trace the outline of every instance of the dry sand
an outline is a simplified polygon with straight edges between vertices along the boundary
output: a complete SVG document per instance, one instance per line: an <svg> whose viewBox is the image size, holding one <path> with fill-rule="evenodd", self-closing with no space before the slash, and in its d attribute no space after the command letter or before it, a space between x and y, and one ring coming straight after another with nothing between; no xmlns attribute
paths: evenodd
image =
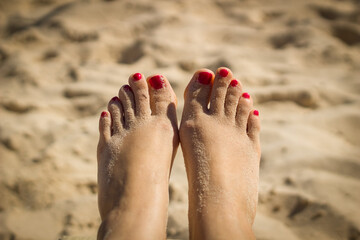
<svg viewBox="0 0 360 240"><path fill-rule="evenodd" d="M99 220L97 205L96 166L96 147L98 136L98 119L100 112L132 73L141 72L146 75L160 73L167 75L178 97L180 118L183 105L183 91L194 70L201 67L216 68L222 66L230 67L254 98L262 120L262 154L259 206L254 228L258 239L343 239L352 240L360 238L360 0L222 0L202 1L182 0L162 1L128 0L122 1L78 0L0 0L0 240L45 240L70 237L64 239L95 239ZM187 239L187 182L181 151L176 157L171 179L168 236L174 239Z"/></svg>

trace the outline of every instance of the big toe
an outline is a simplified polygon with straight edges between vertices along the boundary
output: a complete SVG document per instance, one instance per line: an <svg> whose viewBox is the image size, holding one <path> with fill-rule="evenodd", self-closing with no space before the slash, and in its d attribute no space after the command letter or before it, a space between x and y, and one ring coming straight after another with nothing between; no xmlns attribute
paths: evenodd
<svg viewBox="0 0 360 240"><path fill-rule="evenodd" d="M147 78L148 86L149 90L150 104L151 114L159 116L163 115L166 116L166 115L176 119L176 97L174 92L168 80L164 76L160 75L154 75Z"/></svg>
<svg viewBox="0 0 360 240"><path fill-rule="evenodd" d="M200 69L194 74L187 87L184 94L185 103L184 104L184 114L189 116L195 113L208 112L208 105L214 79L214 75L212 71L207 69Z"/></svg>

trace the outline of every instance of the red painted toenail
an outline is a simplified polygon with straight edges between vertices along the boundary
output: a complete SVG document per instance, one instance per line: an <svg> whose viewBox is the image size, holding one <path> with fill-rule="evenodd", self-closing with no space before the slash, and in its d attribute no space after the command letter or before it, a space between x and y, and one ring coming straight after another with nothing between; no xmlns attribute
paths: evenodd
<svg viewBox="0 0 360 240"><path fill-rule="evenodd" d="M128 85L124 85L123 87L125 91L131 91L131 87Z"/></svg>
<svg viewBox="0 0 360 240"><path fill-rule="evenodd" d="M108 114L106 111L104 111L101 113L101 117L105 117L109 115Z"/></svg>
<svg viewBox="0 0 360 240"><path fill-rule="evenodd" d="M133 79L136 81L140 80L142 78L142 74L140 73L136 73L133 75Z"/></svg>
<svg viewBox="0 0 360 240"><path fill-rule="evenodd" d="M153 87L155 89L160 89L164 87L165 87L165 82L164 77L160 75L156 75L149 79L149 82L152 88Z"/></svg>
<svg viewBox="0 0 360 240"><path fill-rule="evenodd" d="M112 98L111 101L118 101L120 99L116 96Z"/></svg>
<svg viewBox="0 0 360 240"><path fill-rule="evenodd" d="M258 110L254 110L253 114L257 116L259 116L259 111Z"/></svg>
<svg viewBox="0 0 360 240"><path fill-rule="evenodd" d="M228 74L228 70L224 69L221 69L219 72L219 73L221 76L222 77L226 77Z"/></svg>
<svg viewBox="0 0 360 240"><path fill-rule="evenodd" d="M210 84L210 83L212 79L212 74L208 72L200 72L198 75L198 81L203 84Z"/></svg>
<svg viewBox="0 0 360 240"><path fill-rule="evenodd" d="M243 93L242 96L243 97L247 99L251 98L249 97L251 96L247 93Z"/></svg>
<svg viewBox="0 0 360 240"><path fill-rule="evenodd" d="M230 83L230 84L232 87L236 87L237 86L239 82L235 79L233 79Z"/></svg>

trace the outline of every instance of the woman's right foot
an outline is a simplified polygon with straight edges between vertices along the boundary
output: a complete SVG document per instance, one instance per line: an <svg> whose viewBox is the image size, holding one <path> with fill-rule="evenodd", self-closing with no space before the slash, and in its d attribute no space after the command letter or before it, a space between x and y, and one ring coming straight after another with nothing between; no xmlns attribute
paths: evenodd
<svg viewBox="0 0 360 240"><path fill-rule="evenodd" d="M254 239L252 225L255 217L258 194L259 165L261 152L259 138L260 122L257 110L253 110L253 104L249 94L243 93L240 82L234 79L231 70L224 68L217 69L216 77L210 70L204 69L200 70L195 73L185 92L185 104L180 129L180 140L184 156L189 186L189 209L190 239Z"/></svg>

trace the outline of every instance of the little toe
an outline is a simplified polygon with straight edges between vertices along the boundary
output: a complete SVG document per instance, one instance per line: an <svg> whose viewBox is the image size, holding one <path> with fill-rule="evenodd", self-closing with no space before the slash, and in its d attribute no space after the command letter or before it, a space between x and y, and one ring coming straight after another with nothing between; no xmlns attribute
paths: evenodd
<svg viewBox="0 0 360 240"><path fill-rule="evenodd" d="M145 78L144 77L141 73L135 73L129 77L129 84L131 87L134 95L135 103L135 115L138 117L143 117L150 116L151 114L150 103L148 85Z"/></svg>
<svg viewBox="0 0 360 240"><path fill-rule="evenodd" d="M241 96L242 88L241 82L236 79L232 79L227 90L227 93L225 99L225 115L235 121L235 117L238 104L240 96Z"/></svg>
<svg viewBox="0 0 360 240"><path fill-rule="evenodd" d="M249 138L255 141L259 141L259 135L261 127L260 124L259 112L258 110L254 110L250 112L248 119L247 127L247 131Z"/></svg>
<svg viewBox="0 0 360 240"><path fill-rule="evenodd" d="M231 80L233 76L232 72L227 68L222 67L222 68L217 69L214 82L213 85L210 98L210 107L209 109L211 114L219 114L224 113L225 95L226 97L227 90Z"/></svg>
<svg viewBox="0 0 360 240"><path fill-rule="evenodd" d="M111 118L111 131L112 135L118 134L123 128L123 113L122 106L120 102L120 99L116 96L111 99L108 104L108 111L110 112Z"/></svg>
<svg viewBox="0 0 360 240"><path fill-rule="evenodd" d="M187 87L184 94L184 101L185 99L184 108L184 114L189 116L195 113L202 112L208 112L207 106L208 106L210 96L212 87L214 76L213 72L207 69L200 69L194 74Z"/></svg>
<svg viewBox="0 0 360 240"><path fill-rule="evenodd" d="M168 80L164 76L160 75L155 75L148 77L147 81L149 86L148 85L149 91L150 101L151 115L167 115L171 111L173 115L176 110L176 99L175 94Z"/></svg>
<svg viewBox="0 0 360 240"><path fill-rule="evenodd" d="M119 97L121 101L123 107L124 117L124 125L127 129L134 123L135 119L135 102L134 95L130 86L129 85L125 85L121 87L119 91Z"/></svg>
<svg viewBox="0 0 360 240"><path fill-rule="evenodd" d="M248 118L250 112L252 108L252 99L251 99L249 94L245 92L245 93L242 94L237 107L236 118L236 123L239 127L245 131L246 131Z"/></svg>
<svg viewBox="0 0 360 240"><path fill-rule="evenodd" d="M103 111L101 114L99 121L100 142L106 142L110 140L111 136L111 119L110 115L107 111Z"/></svg>

